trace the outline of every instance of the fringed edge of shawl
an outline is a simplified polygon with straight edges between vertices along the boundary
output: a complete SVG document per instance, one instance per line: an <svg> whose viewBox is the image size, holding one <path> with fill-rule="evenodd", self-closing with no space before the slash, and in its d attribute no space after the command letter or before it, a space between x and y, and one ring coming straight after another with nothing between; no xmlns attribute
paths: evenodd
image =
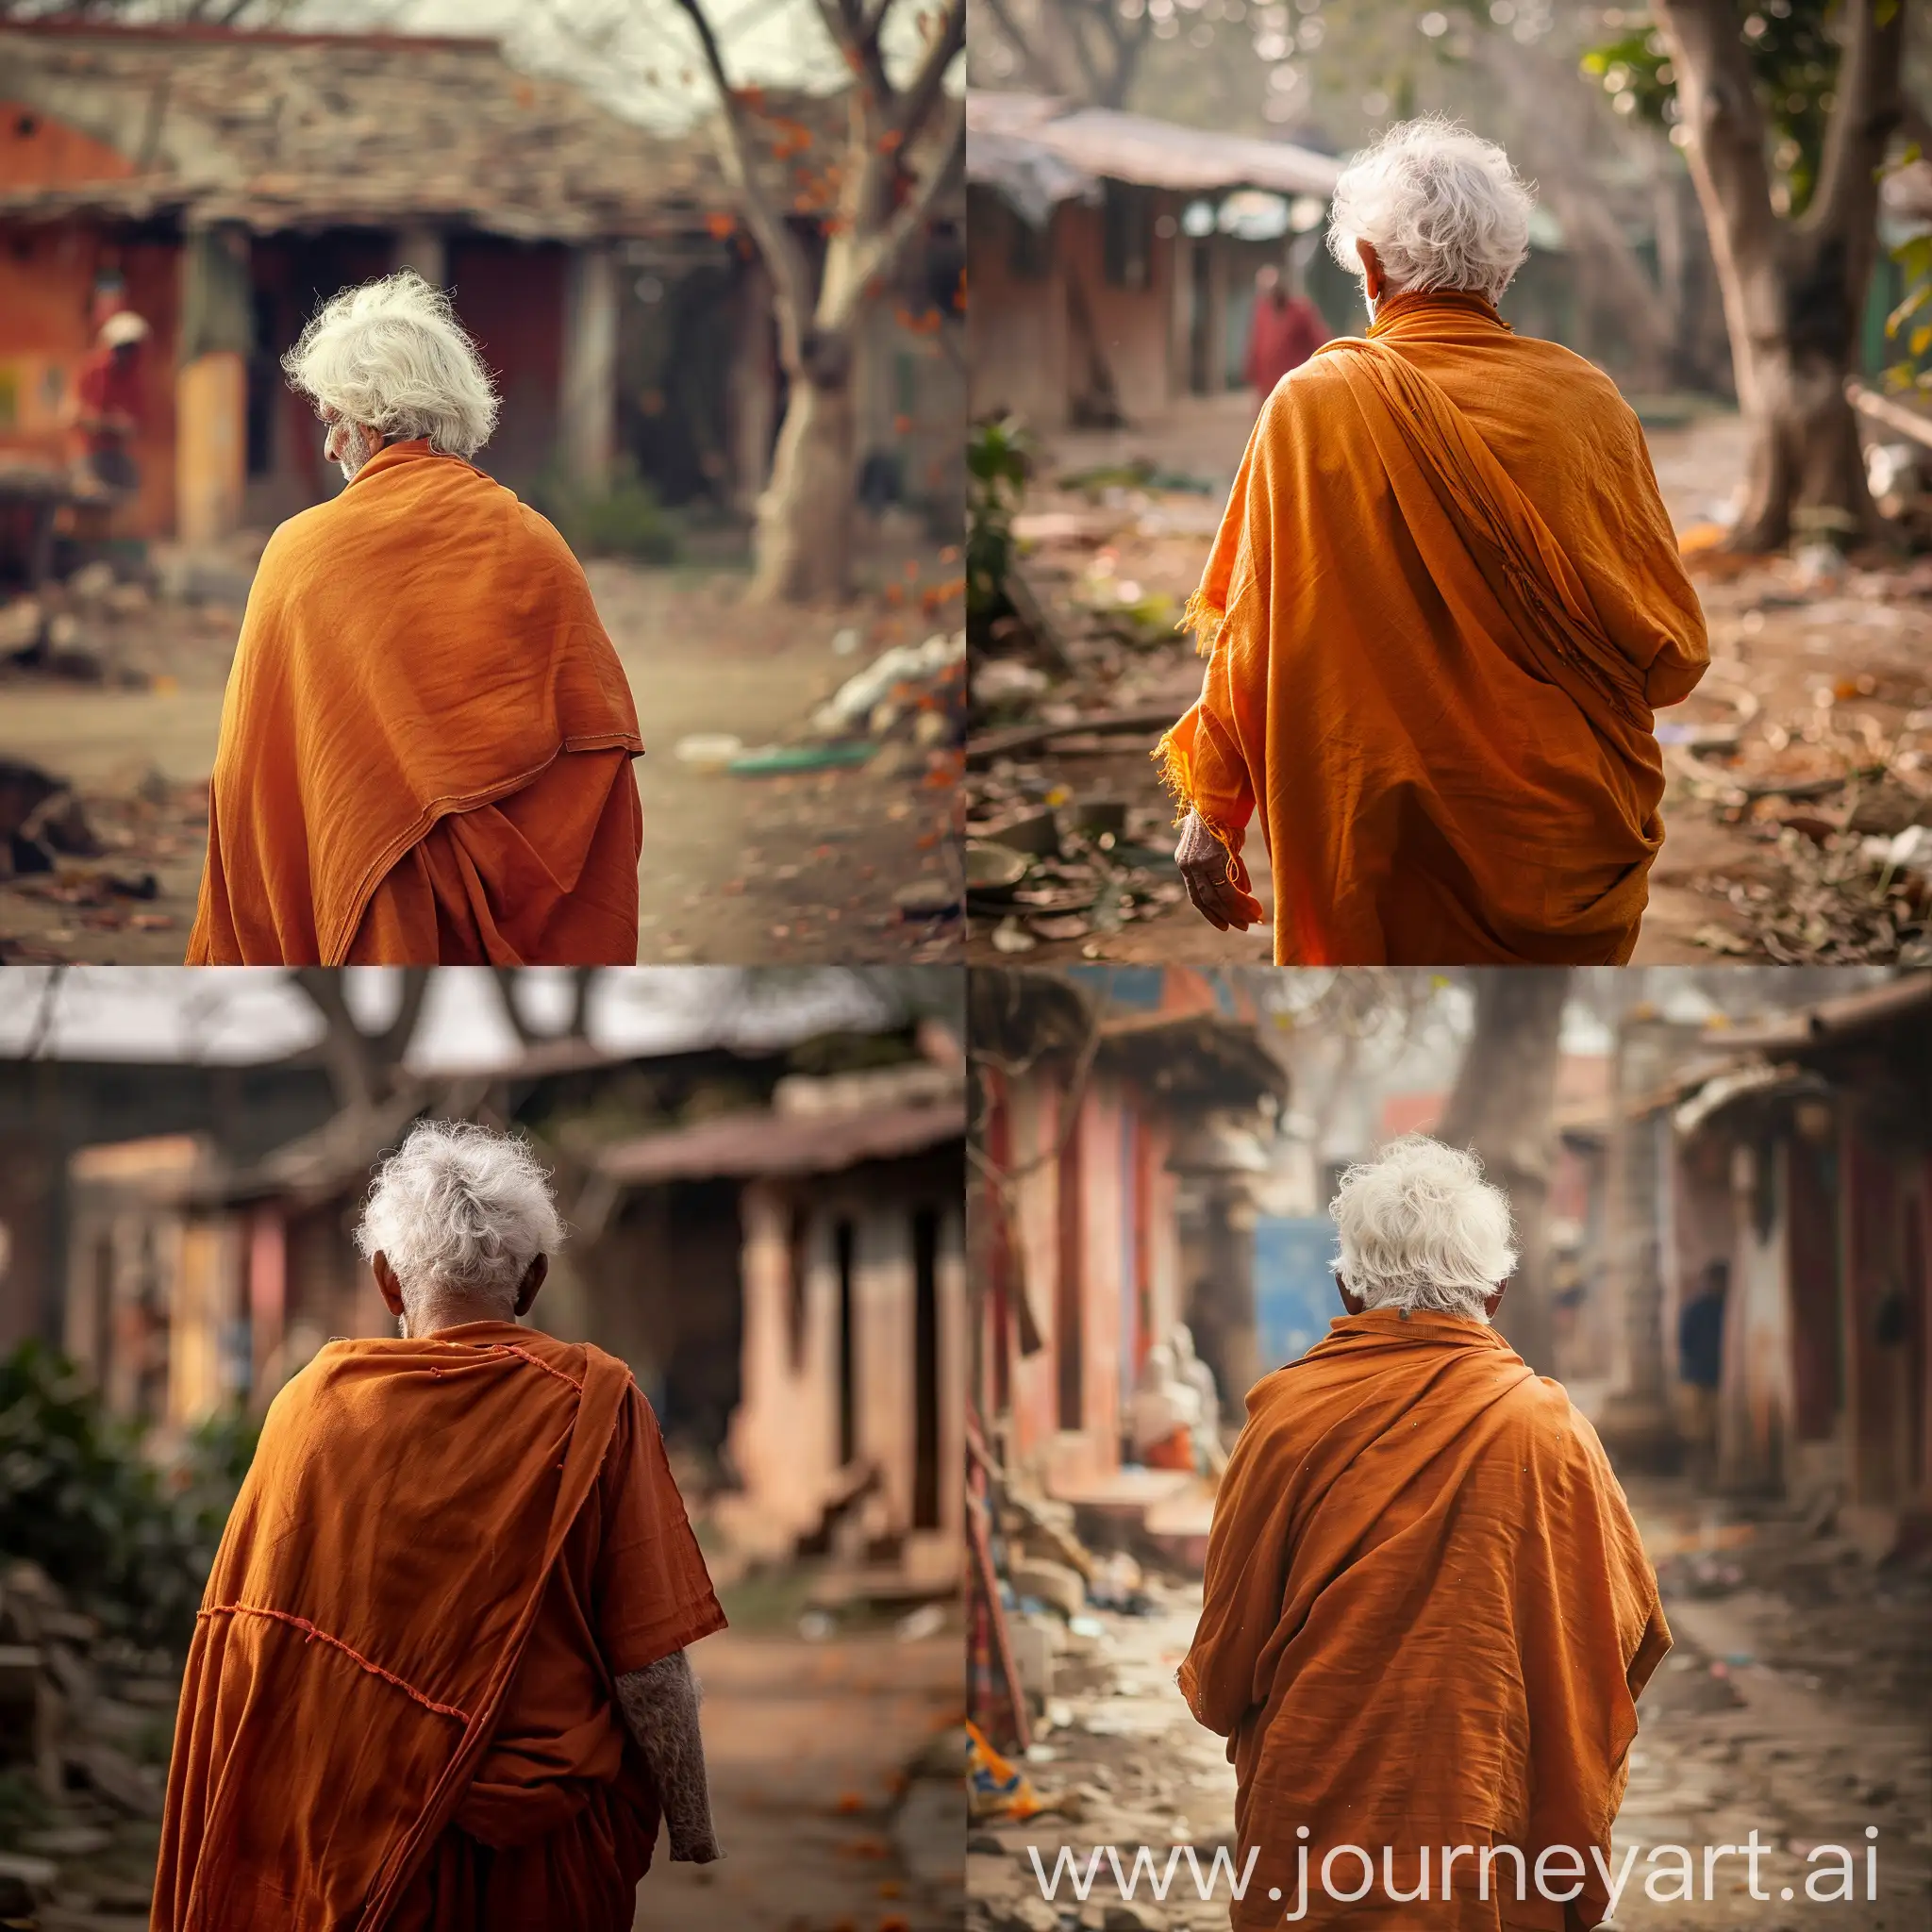
<svg viewBox="0 0 1932 1932"><path fill-rule="evenodd" d="M1188 757L1171 732L1164 735L1149 756L1159 768L1159 780L1175 804L1174 825L1180 825L1192 812L1226 852L1229 861L1229 882L1236 877L1235 866L1240 855L1231 834L1212 822L1197 804Z"/></svg>
<svg viewBox="0 0 1932 1932"><path fill-rule="evenodd" d="M1197 590L1188 599L1175 628L1178 633L1191 631L1194 634L1196 654L1204 658L1210 656L1226 616L1225 608L1212 601L1205 590Z"/></svg>

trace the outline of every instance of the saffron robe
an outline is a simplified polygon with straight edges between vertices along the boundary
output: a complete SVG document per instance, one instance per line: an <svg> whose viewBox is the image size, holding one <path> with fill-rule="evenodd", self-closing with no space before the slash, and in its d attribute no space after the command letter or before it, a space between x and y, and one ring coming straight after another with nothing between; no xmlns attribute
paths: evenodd
<svg viewBox="0 0 1932 1932"><path fill-rule="evenodd" d="M1607 1910L1591 1847L1607 1858L1637 1725L1634 1700L1670 1646L1656 1581L1623 1493L1594 1432L1557 1383L1538 1377L1488 1324L1451 1316L1377 1311L1339 1319L1307 1356L1258 1382L1219 1492L1208 1545L1203 1614L1178 1682L1196 1721L1227 1739L1237 1775L1238 1872L1259 1850L1234 1927L1277 1926L1301 1902L1298 1856L1308 1851L1308 1929L1568 1932L1595 1925ZM1441 1847L1510 1845L1525 1855L1529 1898L1519 1905L1513 1859L1496 1858L1488 1902L1477 1899L1474 1856L1452 1867L1454 1899L1442 1901ZM1373 1889L1352 1907L1324 1899L1320 1873L1329 1849L1362 1846L1375 1863ZM1537 1897L1534 1861L1546 1846L1570 1846L1589 1874L1579 1900L1568 1907ZM1398 1891L1417 1890L1420 1848L1431 1848L1429 1906L1389 1904L1382 1848ZM1361 1864L1344 1852L1333 1867L1333 1890L1361 1887ZM1550 1890L1564 1890L1563 1865L1551 1864Z"/></svg>
<svg viewBox="0 0 1932 1932"><path fill-rule="evenodd" d="M270 539L253 585L226 691L211 787L208 856L188 964L630 964L636 961L641 813L629 760L642 750L631 693L576 558L543 518L464 460L435 453L421 440L381 449L335 499L291 518Z"/></svg>
<svg viewBox="0 0 1932 1932"><path fill-rule="evenodd" d="M476 1323L422 1340L333 1341L275 1397L210 1574L187 1667L170 1771L152 1924L156 1932L521 1932L552 1924L627 1932L658 1821L657 1793L615 1702L614 1683L724 1624L669 1470L655 1420L621 1361L506 1323Z"/></svg>
<svg viewBox="0 0 1932 1932"><path fill-rule="evenodd" d="M1708 661L1704 617L1681 561L1636 416L1600 371L1557 345L1515 336L1478 297L1420 294L1386 301L1366 338L1331 341L1273 391L1252 433L1202 585L1188 609L1208 657L1201 697L1156 750L1172 791L1224 844L1252 921L1261 917L1241 854L1244 828L1258 805L1273 872L1277 964L1624 963L1632 954L1660 841L1663 774L1652 712L1687 697Z"/></svg>

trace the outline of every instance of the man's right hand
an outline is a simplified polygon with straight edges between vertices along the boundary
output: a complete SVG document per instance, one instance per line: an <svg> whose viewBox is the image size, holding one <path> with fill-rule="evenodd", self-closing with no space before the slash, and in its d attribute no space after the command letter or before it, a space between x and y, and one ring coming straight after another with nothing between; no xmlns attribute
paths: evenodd
<svg viewBox="0 0 1932 1932"><path fill-rule="evenodd" d="M1231 855L1194 810L1184 821L1174 858L1192 906L1218 930L1247 930L1258 912L1255 900L1237 884Z"/></svg>

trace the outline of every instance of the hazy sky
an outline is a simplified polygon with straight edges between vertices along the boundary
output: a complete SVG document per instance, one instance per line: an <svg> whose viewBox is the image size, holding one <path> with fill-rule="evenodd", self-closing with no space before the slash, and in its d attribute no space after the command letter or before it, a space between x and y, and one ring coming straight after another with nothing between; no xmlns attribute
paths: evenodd
<svg viewBox="0 0 1932 1932"><path fill-rule="evenodd" d="M677 126L708 110L713 95L695 37L674 0L308 0L299 18L316 26L369 25L428 33L496 35L515 60L533 70L558 73L596 89L611 105L659 125ZM845 70L834 53L813 0L708 0L708 16L734 80L829 91L841 84ZM886 38L893 73L908 71L920 43L916 20L929 0L896 0Z"/></svg>
<svg viewBox="0 0 1932 1932"><path fill-rule="evenodd" d="M0 976L0 1058L36 1047L44 1057L131 1061L262 1062L300 1051L320 1040L323 1024L307 999L278 969L69 968L56 976L46 968L14 968ZM711 1041L741 1045L791 1039L824 1027L871 1022L874 1009L861 990L836 973L804 974L791 997L748 997L736 969L663 967L600 974L590 1015L591 1038L608 1050L644 1052ZM486 970L448 968L433 978L408 1063L422 1073L498 1066L514 1056L518 1044ZM377 1024L394 1011L400 985L391 969L370 968L344 973L352 1008L363 1024ZM524 976L525 1016L539 1029L563 1025L570 993L568 974L561 970L531 969Z"/></svg>

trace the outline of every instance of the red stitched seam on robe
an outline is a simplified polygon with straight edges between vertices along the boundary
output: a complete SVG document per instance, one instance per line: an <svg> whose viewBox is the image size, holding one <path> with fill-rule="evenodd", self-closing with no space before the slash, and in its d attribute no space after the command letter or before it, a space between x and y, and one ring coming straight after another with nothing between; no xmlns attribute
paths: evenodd
<svg viewBox="0 0 1932 1932"><path fill-rule="evenodd" d="M406 1680L371 1660L344 1641L297 1615L270 1607L234 1604L206 1607L197 1613L198 1618L219 1616L253 1616L280 1621L303 1631L308 1641L320 1640L341 1651L363 1670L386 1681L432 1712L456 1719L467 1725L470 1715L458 1707L436 1701Z"/></svg>

